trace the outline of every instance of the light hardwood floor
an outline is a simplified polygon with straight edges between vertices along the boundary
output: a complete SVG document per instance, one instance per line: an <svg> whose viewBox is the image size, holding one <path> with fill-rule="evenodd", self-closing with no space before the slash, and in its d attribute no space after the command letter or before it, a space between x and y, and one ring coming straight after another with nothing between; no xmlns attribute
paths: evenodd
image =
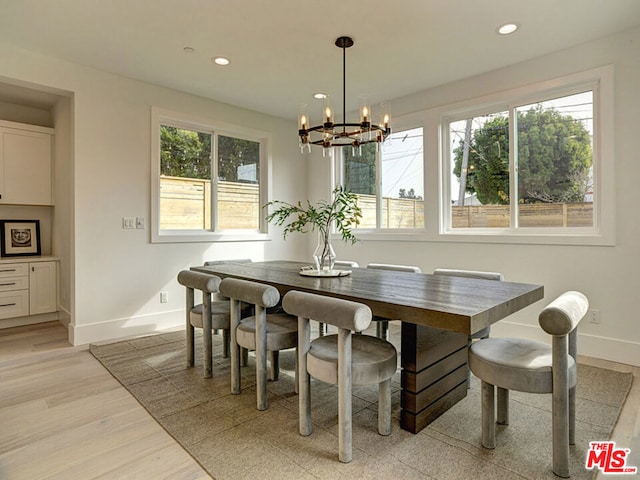
<svg viewBox="0 0 640 480"><path fill-rule="evenodd" d="M167 479L207 479L211 478L152 418L122 386L95 360L86 347L73 347L67 343L67 329L58 322L42 324L0 330L0 479L14 480ZM634 373L634 382L612 438L618 447L631 449L630 465L640 466L640 368L582 357L580 361L605 368ZM598 478L611 478L601 474Z"/></svg>
<svg viewBox="0 0 640 480"><path fill-rule="evenodd" d="M67 341L67 329L57 322L0 330L0 479L17 480L63 479L67 480L112 479L207 479L211 478L102 366L85 348L73 348Z"/></svg>

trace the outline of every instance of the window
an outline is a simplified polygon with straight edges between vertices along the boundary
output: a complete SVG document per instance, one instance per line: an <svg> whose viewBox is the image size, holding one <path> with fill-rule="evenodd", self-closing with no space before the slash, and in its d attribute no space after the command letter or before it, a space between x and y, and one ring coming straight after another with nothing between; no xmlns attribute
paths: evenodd
<svg viewBox="0 0 640 480"><path fill-rule="evenodd" d="M359 228L364 229L424 229L424 186L423 129L419 127L391 134L382 146L366 143L359 151L348 147L342 147L341 178L345 187L359 196L359 202L363 215Z"/></svg>
<svg viewBox="0 0 640 480"><path fill-rule="evenodd" d="M603 116L608 109L602 109L604 85L609 87L606 72L600 72L599 78L576 82L572 77L571 86L550 89L531 87L525 95L513 93L513 98L487 103L485 99L479 101L480 107L472 105L441 117L443 168L443 186L441 233L448 235L522 236L526 235L556 237L608 237L612 232L610 220L606 215L611 186L610 178L601 161L602 155L609 154L603 146L607 144Z"/></svg>
<svg viewBox="0 0 640 480"><path fill-rule="evenodd" d="M264 180L266 140L262 137L249 134L243 129L218 129L206 123L187 121L176 115L165 115L154 112L154 152L152 160L157 176L154 190L153 227L154 241L197 241L228 240L262 232L263 225L261 207L266 201Z"/></svg>

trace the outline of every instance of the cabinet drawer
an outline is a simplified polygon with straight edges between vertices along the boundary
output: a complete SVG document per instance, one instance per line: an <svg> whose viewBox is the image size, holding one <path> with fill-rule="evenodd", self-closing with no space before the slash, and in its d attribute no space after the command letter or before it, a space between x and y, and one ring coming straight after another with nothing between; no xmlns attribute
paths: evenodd
<svg viewBox="0 0 640 480"><path fill-rule="evenodd" d="M28 290L19 290L21 291L0 292L0 319L24 316L29 315L29 294Z"/></svg>
<svg viewBox="0 0 640 480"><path fill-rule="evenodd" d="M29 263L5 263L7 264L0 263L0 280L7 278L23 276L29 276Z"/></svg>
<svg viewBox="0 0 640 480"><path fill-rule="evenodd" d="M29 288L29 277L25 276L21 277L12 277L4 278L0 277L0 292L12 291L17 290L24 290Z"/></svg>

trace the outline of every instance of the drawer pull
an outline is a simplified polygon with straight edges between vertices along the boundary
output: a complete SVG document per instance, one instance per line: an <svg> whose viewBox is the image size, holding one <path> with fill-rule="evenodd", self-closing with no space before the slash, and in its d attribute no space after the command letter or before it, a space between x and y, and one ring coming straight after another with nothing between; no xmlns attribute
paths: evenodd
<svg viewBox="0 0 640 480"><path fill-rule="evenodd" d="M16 306L16 303L10 303L6 304L0 304L0 307L5 307Z"/></svg>
<svg viewBox="0 0 640 480"><path fill-rule="evenodd" d="M14 269L6 269L0 270L0 273L5 272L14 272L16 271L15 267Z"/></svg>
<svg viewBox="0 0 640 480"><path fill-rule="evenodd" d="M12 286L17 284L14 282L10 283L0 283L0 286Z"/></svg>

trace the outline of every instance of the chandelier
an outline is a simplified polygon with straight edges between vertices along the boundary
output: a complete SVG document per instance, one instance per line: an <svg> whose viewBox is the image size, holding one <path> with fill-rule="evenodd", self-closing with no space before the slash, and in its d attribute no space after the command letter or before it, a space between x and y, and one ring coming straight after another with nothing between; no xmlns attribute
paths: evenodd
<svg viewBox="0 0 640 480"><path fill-rule="evenodd" d="M334 112L327 96L323 95L322 124L309 127L309 117L306 111L306 105L299 107L298 122L299 145L303 153L305 149L311 152L311 145L323 146L323 156L334 146L339 147L351 145L354 150L360 152L360 147L365 144L374 143L378 145L383 142L391 132L388 105L383 105L380 124L373 124L372 119L372 112L367 97L361 97L360 114L359 123L346 123L346 49L354 45L352 37L342 36L335 41L335 45L343 50L343 122L339 123L334 123Z"/></svg>

